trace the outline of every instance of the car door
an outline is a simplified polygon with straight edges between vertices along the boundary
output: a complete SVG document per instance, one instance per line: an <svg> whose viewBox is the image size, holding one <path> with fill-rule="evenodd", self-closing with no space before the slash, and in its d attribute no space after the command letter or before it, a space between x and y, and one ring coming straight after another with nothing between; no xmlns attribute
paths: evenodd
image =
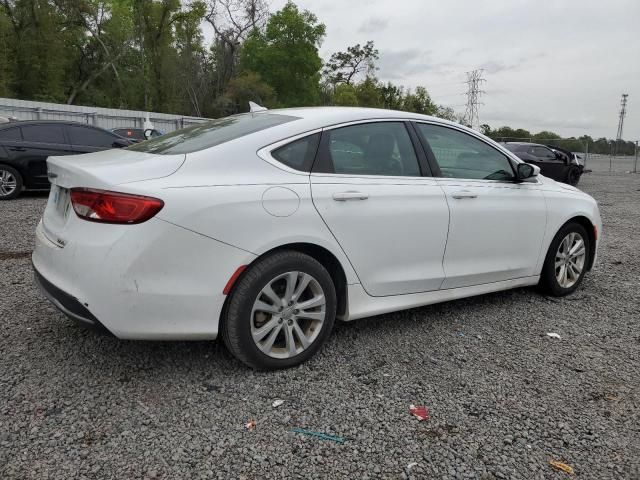
<svg viewBox="0 0 640 480"><path fill-rule="evenodd" d="M46 160L49 156L66 155L73 153L64 135L63 125L56 123L43 123L37 124L21 125L23 140L21 148L16 152L21 158L21 162L26 173L25 178L26 186L30 188L49 188L49 182L47 176L47 169Z"/></svg>
<svg viewBox="0 0 640 480"><path fill-rule="evenodd" d="M77 125L67 125L66 128L72 147L75 153L87 153L109 149L116 147L115 141L127 142L126 140L110 132L89 126Z"/></svg>
<svg viewBox="0 0 640 480"><path fill-rule="evenodd" d="M551 178L558 180L564 180L566 173L566 162L550 149L546 147L538 145L530 146L530 153L535 157L537 161L535 164L540 167L542 174Z"/></svg>
<svg viewBox="0 0 640 480"><path fill-rule="evenodd" d="M539 257L546 224L546 203L537 181L516 183L513 162L502 152L480 138L453 127L424 123L416 123L416 128L433 163L432 168L440 173L437 182L444 190L450 211L449 233L443 264L446 277L441 288L455 288L490 283L535 275L535 268Z"/></svg>
<svg viewBox="0 0 640 480"><path fill-rule="evenodd" d="M449 214L444 194L435 179L421 175L427 173L428 165L421 149L414 147L419 144L415 133L402 121L375 121L325 129L310 178L314 205L350 261L365 291L372 296L394 295L437 290L444 279L443 260L449 219Z"/></svg>

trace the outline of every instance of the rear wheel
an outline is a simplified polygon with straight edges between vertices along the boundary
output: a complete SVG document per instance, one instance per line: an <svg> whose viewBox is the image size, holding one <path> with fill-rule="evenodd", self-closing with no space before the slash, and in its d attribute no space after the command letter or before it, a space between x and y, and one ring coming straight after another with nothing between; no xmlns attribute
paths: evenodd
<svg viewBox="0 0 640 480"><path fill-rule="evenodd" d="M540 286L549 293L555 296L563 296L571 293L578 288L586 272L591 245L586 231L583 226L577 223L568 223L559 230L551 244L545 260L540 281Z"/></svg>
<svg viewBox="0 0 640 480"><path fill-rule="evenodd" d="M332 330L336 313L336 296L334 284L327 270L313 258L296 251L281 251L259 260L242 275L234 287L224 316L223 337L226 346L235 357L253 368L270 370L295 366L310 358L324 343Z"/></svg>
<svg viewBox="0 0 640 480"><path fill-rule="evenodd" d="M23 181L21 176L18 171L11 167L6 165L0 165L0 200L8 200L16 198L21 193L23 185Z"/></svg>

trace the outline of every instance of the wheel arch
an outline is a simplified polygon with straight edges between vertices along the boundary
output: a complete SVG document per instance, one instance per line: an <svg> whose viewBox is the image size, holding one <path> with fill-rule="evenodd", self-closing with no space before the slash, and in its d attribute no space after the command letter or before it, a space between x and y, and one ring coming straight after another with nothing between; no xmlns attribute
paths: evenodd
<svg viewBox="0 0 640 480"><path fill-rule="evenodd" d="M589 245L590 245L587 262L587 269L591 270L594 262L596 249L596 244L597 240L596 235L596 228L593 222L587 217L582 215L578 215L571 218L564 223L559 227L557 231L559 231L566 225L570 223L576 223L582 226L586 231L589 238Z"/></svg>
<svg viewBox="0 0 640 480"><path fill-rule="evenodd" d="M252 265L259 260L265 257L284 250L296 251L307 255L313 258L326 268L332 279L336 290L337 304L337 317L341 318L347 313L347 299L348 285L344 268L336 256L328 249L317 244L305 242L295 242L280 245L264 252L252 260L235 280L225 300L225 305L222 312L226 311L226 306L233 293L238 281Z"/></svg>

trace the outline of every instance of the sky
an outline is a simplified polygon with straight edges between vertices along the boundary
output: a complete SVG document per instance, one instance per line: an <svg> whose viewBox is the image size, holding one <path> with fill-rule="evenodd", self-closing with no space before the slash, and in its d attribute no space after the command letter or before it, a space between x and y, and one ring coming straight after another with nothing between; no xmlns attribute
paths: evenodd
<svg viewBox="0 0 640 480"><path fill-rule="evenodd" d="M533 131L550 130L564 136L590 135L594 137L616 138L621 93L629 93L623 138L630 140L640 139L640 0L294 0L299 7L312 11L325 26L327 34L319 52L325 60L334 52L355 44L373 40L380 53L378 79L408 86L425 85L435 102L453 107L456 112L464 113L466 71L484 67L485 91L479 111L480 121L496 128L504 125ZM272 0L270 10L275 11L285 4L286 0Z"/></svg>

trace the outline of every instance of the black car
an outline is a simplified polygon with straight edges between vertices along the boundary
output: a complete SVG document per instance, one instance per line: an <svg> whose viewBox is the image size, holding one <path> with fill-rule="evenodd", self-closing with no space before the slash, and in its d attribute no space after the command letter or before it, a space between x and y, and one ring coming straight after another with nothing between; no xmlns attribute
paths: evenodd
<svg viewBox="0 0 640 480"><path fill-rule="evenodd" d="M50 156L73 155L129 146L132 142L104 129L74 122L54 121L20 121L10 123L0 124L0 200L16 198L23 189L44 190L49 189L50 185L47 176L46 158Z"/></svg>
<svg viewBox="0 0 640 480"><path fill-rule="evenodd" d="M110 130L114 133L122 137L130 140L137 143L145 140L158 137L164 134L156 129L130 128L117 128Z"/></svg>
<svg viewBox="0 0 640 480"><path fill-rule="evenodd" d="M514 153L525 162L538 166L542 174L555 180L572 185L577 185L585 167L579 162L574 154L566 150L556 147L551 148L545 145L525 142L506 142L505 147Z"/></svg>

